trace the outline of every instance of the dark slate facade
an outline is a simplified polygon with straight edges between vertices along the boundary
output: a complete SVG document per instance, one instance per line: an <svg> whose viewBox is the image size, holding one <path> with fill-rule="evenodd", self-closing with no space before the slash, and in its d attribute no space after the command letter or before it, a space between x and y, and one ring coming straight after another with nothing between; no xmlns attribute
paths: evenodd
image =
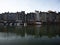
<svg viewBox="0 0 60 45"><path fill-rule="evenodd" d="M26 18L27 23L34 23L35 21L35 13L27 13Z"/></svg>

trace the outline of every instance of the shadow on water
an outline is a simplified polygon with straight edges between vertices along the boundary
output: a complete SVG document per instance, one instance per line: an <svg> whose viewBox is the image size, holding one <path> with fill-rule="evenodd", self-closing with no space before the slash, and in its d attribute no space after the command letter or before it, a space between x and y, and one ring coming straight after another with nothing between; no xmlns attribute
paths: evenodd
<svg viewBox="0 0 60 45"><path fill-rule="evenodd" d="M60 44L60 25L33 25L35 26L29 25L25 27L23 25L21 26L0 26L0 45L6 45L4 44L9 45L21 45L19 44L24 45L56 45Z"/></svg>

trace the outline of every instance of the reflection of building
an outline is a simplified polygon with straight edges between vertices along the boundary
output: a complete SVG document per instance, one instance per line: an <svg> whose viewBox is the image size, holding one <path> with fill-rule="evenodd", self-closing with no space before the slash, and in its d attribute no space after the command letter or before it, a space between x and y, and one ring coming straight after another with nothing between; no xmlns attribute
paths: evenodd
<svg viewBox="0 0 60 45"><path fill-rule="evenodd" d="M11 26L13 27L7 26L1 26L0 29L1 32L6 32L8 34L7 32L11 33L11 32L17 35L24 36L25 36L25 34L28 36L40 37L43 36L48 36L49 38L54 37L58 34L60 37L60 25L39 25L41 26L37 25L39 26L33 25L35 26L30 25L26 27L22 26Z"/></svg>

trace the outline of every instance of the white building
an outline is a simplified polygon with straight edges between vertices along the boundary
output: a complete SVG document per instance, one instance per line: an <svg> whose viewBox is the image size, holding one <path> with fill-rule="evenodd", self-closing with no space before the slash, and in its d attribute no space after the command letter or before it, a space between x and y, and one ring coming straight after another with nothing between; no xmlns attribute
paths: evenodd
<svg viewBox="0 0 60 45"><path fill-rule="evenodd" d="M35 17L36 24L41 24L40 20L40 16L39 11L35 11L36 16Z"/></svg>

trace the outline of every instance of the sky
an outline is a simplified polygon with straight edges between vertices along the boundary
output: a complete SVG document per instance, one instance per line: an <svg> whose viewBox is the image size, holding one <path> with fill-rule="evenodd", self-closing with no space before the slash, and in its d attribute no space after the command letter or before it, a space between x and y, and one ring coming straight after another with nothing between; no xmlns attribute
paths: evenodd
<svg viewBox="0 0 60 45"><path fill-rule="evenodd" d="M50 10L59 12L60 10L60 0L0 0L0 13L9 12L18 12L16 11L21 12L21 11L30 12L34 12L35 10L42 11L46 11Z"/></svg>

